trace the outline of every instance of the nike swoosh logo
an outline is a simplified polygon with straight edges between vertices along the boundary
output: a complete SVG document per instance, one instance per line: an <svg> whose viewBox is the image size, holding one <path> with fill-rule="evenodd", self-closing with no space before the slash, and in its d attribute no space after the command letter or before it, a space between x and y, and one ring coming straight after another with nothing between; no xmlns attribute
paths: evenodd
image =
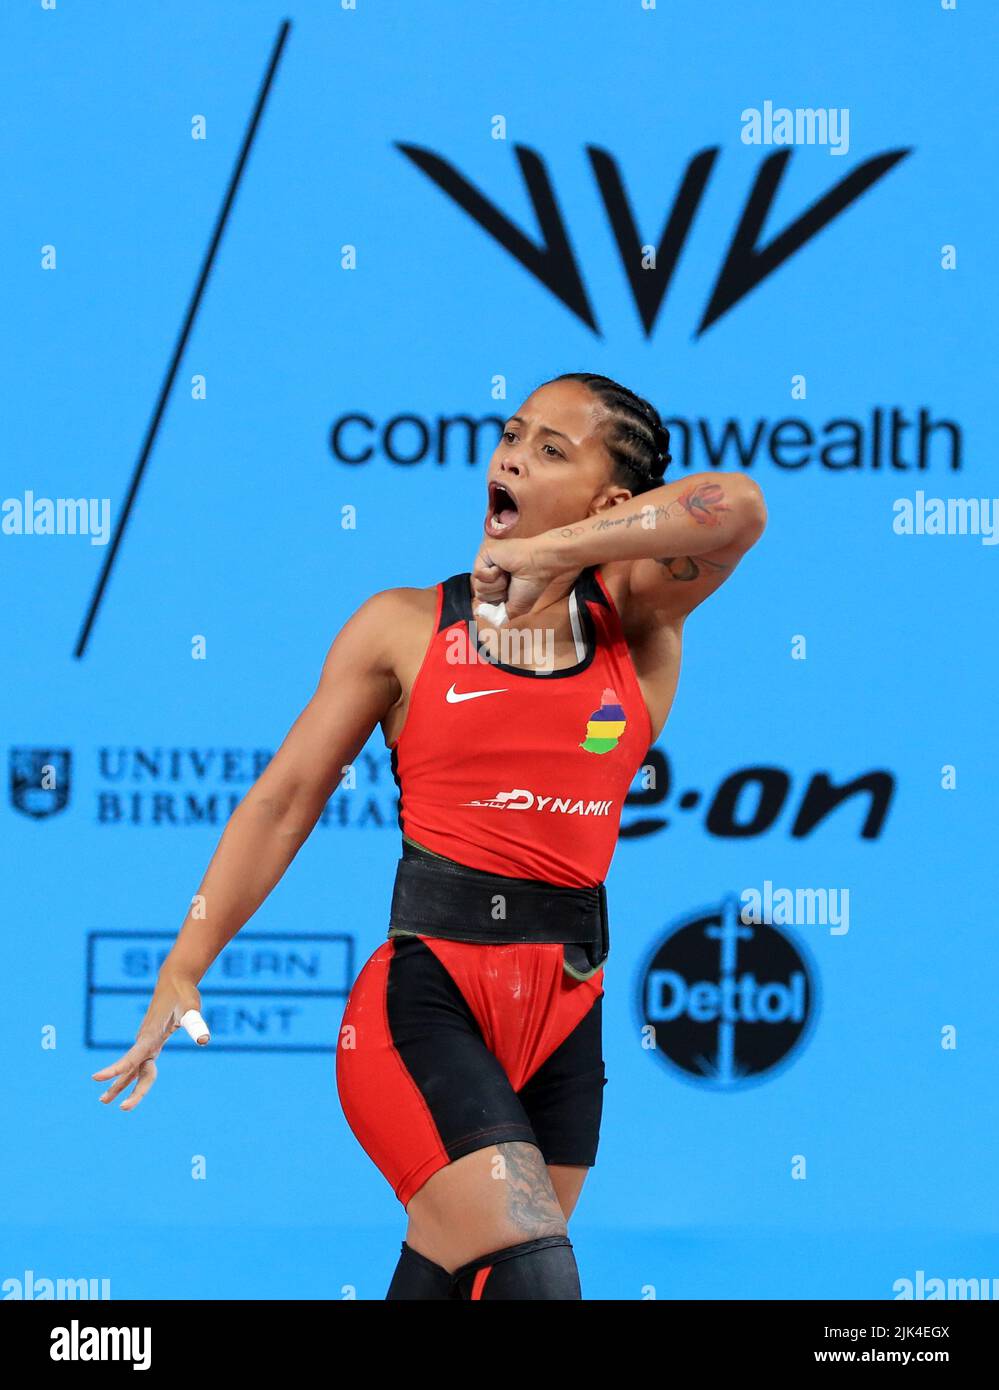
<svg viewBox="0 0 999 1390"><path fill-rule="evenodd" d="M495 690L483 690L457 694L454 683L450 688L446 693L446 701L449 703L458 703L499 693L507 693L506 688Z"/></svg>

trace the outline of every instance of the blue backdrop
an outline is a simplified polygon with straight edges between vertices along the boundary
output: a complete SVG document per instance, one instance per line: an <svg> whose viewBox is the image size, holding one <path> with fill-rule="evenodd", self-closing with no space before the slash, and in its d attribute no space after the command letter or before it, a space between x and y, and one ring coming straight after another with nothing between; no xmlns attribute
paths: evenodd
<svg viewBox="0 0 999 1390"><path fill-rule="evenodd" d="M4 167L3 740L11 774L3 810L4 1223L0 1273L5 1297L41 1278L109 1278L112 1297L382 1297L399 1249L404 1213L347 1128L335 1096L332 1049L349 981L383 936L399 835L387 755L378 732L283 881L204 981L213 1045L170 1042L154 1092L133 1115L101 1107L90 1075L132 1040L156 972L229 814L312 692L329 642L357 604L378 588L428 584L471 566L484 512L483 473L503 418L541 381L566 370L605 371L652 399L674 424L673 469L746 468L765 489L770 526L735 578L690 620L678 700L652 759L655 786L635 786L610 880L613 938L605 1003L606 1106L601 1153L572 1226L587 1297L896 1297L910 1280L999 1278L995 970L995 549L986 534L905 534L895 522L898 500L981 499L980 531L992 513L995 279L992 270L998 9L986 0L773 0L761 5L439 0L420 5L253 0L149 6L26 1L4 5ZM739 927L736 902L765 886L830 891L849 919ZM94 499L94 535L42 533L45 499ZM259 117L202 293L195 292L259 97ZM146 441L148 462L111 565L110 544ZM814 115L783 145L781 109L834 112L826 134Z"/></svg>

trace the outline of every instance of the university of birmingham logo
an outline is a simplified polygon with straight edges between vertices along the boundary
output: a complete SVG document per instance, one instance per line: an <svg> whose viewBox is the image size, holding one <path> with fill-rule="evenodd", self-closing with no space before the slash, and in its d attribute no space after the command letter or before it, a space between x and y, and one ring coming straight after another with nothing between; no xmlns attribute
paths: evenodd
<svg viewBox="0 0 999 1390"><path fill-rule="evenodd" d="M53 815L65 808L69 799L71 760L71 752L67 749L12 748L10 755L10 781L12 805L27 816L38 819Z"/></svg>
<svg viewBox="0 0 999 1390"><path fill-rule="evenodd" d="M699 336L907 156L911 149L895 149L863 161L764 244L759 240L793 151L781 150L763 160L750 190L695 336ZM523 145L513 146L543 239L534 244L497 206L441 156L416 145L394 142L403 153L599 337L600 333L546 167L538 153ZM688 164L657 246L641 239L617 162L604 149L585 147L646 337L651 334L720 149L716 147L698 152Z"/></svg>

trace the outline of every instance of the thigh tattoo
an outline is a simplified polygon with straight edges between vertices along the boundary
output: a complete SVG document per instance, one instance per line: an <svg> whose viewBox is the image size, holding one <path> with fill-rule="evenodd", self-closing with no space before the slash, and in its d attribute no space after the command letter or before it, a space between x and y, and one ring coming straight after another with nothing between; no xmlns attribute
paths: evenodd
<svg viewBox="0 0 999 1390"><path fill-rule="evenodd" d="M496 1146L504 1161L506 1189L506 1214L511 1223L524 1232L526 1240L550 1234L564 1234L566 1227L564 1215L555 1193L541 1152L535 1145L524 1142L506 1142Z"/></svg>

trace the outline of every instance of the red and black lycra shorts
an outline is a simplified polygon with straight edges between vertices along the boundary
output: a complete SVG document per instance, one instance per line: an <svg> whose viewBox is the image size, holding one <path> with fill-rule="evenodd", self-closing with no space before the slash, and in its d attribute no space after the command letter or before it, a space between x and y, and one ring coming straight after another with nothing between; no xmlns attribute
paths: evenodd
<svg viewBox="0 0 999 1390"><path fill-rule="evenodd" d="M597 1152L605 1076L601 1038L602 964L608 950L604 890L570 889L483 874L405 847L393 899L392 934L367 960L348 997L337 1048L337 1088L345 1116L357 1139L405 1205L434 1172L476 1149L513 1141L536 1144L548 1164L593 1166ZM501 923L493 919L497 892L502 894L506 915Z"/></svg>

